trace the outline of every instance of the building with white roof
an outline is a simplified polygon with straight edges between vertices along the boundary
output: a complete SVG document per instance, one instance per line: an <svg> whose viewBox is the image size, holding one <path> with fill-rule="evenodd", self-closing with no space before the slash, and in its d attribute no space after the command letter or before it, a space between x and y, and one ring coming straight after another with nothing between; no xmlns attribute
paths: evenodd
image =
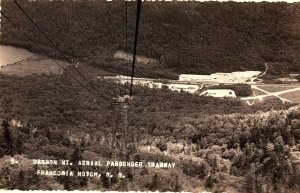
<svg viewBox="0 0 300 193"><path fill-rule="evenodd" d="M179 81L199 82L203 82L203 83L207 82L212 83L244 83L250 81L255 77L256 77L262 73L259 71L235 71L237 72L225 73L215 73L208 75L185 74L181 74L179 77Z"/></svg>
<svg viewBox="0 0 300 193"><path fill-rule="evenodd" d="M230 97L231 98L236 98L236 96L235 91L234 91L230 89L208 89L206 90L201 93L200 92L200 96L208 96L220 98Z"/></svg>
<svg viewBox="0 0 300 193"><path fill-rule="evenodd" d="M167 84L168 88L173 91L177 91L180 92L182 91L190 93L194 93L199 90L199 86L197 85L181 84Z"/></svg>

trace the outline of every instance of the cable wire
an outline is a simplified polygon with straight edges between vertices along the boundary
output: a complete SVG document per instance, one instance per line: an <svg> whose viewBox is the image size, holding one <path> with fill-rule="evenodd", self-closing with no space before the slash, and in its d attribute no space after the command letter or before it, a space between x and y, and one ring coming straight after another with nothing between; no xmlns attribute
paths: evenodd
<svg viewBox="0 0 300 193"><path fill-rule="evenodd" d="M138 36L139 24L140 16L141 4L141 0L137 0L137 7L136 24L135 32L134 43L133 59L132 68L131 80L130 91L130 97L132 97L133 91L133 81L135 69L136 56L137 44Z"/></svg>
<svg viewBox="0 0 300 193"><path fill-rule="evenodd" d="M43 31L37 24L37 23L33 21L33 20L28 14L20 5L16 0L13 0L14 2L19 8L26 16L34 25L44 36L51 44L63 57L79 74L82 78L86 80L91 87L100 95L103 96L97 88L95 88L95 86L80 72L69 60L62 52L62 51L57 48L57 47Z"/></svg>
<svg viewBox="0 0 300 193"><path fill-rule="evenodd" d="M39 45L38 44L35 40L34 40L23 30L8 17L3 13L4 12L0 10L1 15L6 19L16 28L22 33L33 43L49 58L53 60L59 67L63 69L64 72L68 72L66 73L79 83L81 87L85 88L88 91L92 94L94 95L94 93L92 91L76 78L65 68L54 59Z"/></svg>
<svg viewBox="0 0 300 193"><path fill-rule="evenodd" d="M128 24L128 4L127 0L125 2L125 52L126 56L127 68L127 75L126 79L127 77L126 86L126 94L128 94L129 86L129 67L130 69L128 58L128 32L127 28Z"/></svg>

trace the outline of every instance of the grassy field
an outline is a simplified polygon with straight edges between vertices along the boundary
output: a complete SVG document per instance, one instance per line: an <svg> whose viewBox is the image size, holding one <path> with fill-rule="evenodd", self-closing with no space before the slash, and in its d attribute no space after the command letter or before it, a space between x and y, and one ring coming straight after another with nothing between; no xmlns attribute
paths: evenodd
<svg viewBox="0 0 300 193"><path fill-rule="evenodd" d="M54 74L62 74L63 70L61 67L60 67L52 60L39 55L35 55L31 57L21 61L0 68L0 73L3 74L8 75L25 76L35 74L45 74L49 75ZM65 68L68 64L64 62L59 61L60 65Z"/></svg>
<svg viewBox="0 0 300 193"><path fill-rule="evenodd" d="M296 91L288 93L287 93L280 95L282 97L292 101L296 103L300 103L300 91Z"/></svg>
<svg viewBox="0 0 300 193"><path fill-rule="evenodd" d="M266 94L265 92L258 90L254 88L252 89L253 93L253 96L258 96Z"/></svg>
<svg viewBox="0 0 300 193"><path fill-rule="evenodd" d="M276 92L285 91L291 89L293 89L299 87L299 85L261 85L257 86L257 87L264 90L268 92L274 93ZM291 101L296 103L300 103L300 91L292 91L294 92L285 93L278 96L280 96ZM256 89L253 89L254 92L256 96L262 95L266 93L263 93L263 91L260 91Z"/></svg>
<svg viewBox="0 0 300 193"><path fill-rule="evenodd" d="M300 86L298 85L293 85L289 86L285 85L261 85L257 86L257 87L267 91L270 92L278 92L291 89L298 87Z"/></svg>

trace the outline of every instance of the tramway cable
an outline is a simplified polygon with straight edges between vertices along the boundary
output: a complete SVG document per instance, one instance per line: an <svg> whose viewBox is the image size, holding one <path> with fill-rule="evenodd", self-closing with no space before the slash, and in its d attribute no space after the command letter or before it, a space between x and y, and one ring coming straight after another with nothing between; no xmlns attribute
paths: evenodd
<svg viewBox="0 0 300 193"><path fill-rule="evenodd" d="M127 67L126 71L127 69L127 74L126 79L127 77L126 86L126 95L128 91L129 83L128 84L129 80L128 78L129 76L129 69L130 65L129 67L128 54L128 28L127 30L128 22L128 3L129 2L125 1L125 51L126 57Z"/></svg>
<svg viewBox="0 0 300 193"><path fill-rule="evenodd" d="M129 87L129 68L130 68L128 60L128 29L127 31L128 23L128 4L126 0L125 3L125 59L127 64L126 69L126 78L125 91L125 95L128 95ZM120 92L120 96L122 96L121 90L122 86L121 87L122 83L120 82L119 90Z"/></svg>
<svg viewBox="0 0 300 193"><path fill-rule="evenodd" d="M130 97L132 97L133 91L133 81L135 69L136 56L137 44L138 36L139 24L140 16L141 4L141 0L137 0L137 4L136 21L135 33L134 40L134 44L133 57L132 70L131 79L130 90L130 94L129 92Z"/></svg>
<svg viewBox="0 0 300 193"><path fill-rule="evenodd" d="M62 52L50 39L37 24L37 23L33 21L33 20L28 14L16 0L13 0L14 2L18 7L26 16L31 22L44 36L51 44L63 57L67 62L68 63L76 70L79 74L93 89L94 90L101 96L103 96L97 88L82 74L72 63Z"/></svg>
<svg viewBox="0 0 300 193"><path fill-rule="evenodd" d="M137 4L136 21L135 31L134 38L134 45L132 65L131 74L131 80L129 92L129 101L132 97L133 93L133 81L135 69L136 55L137 47L138 33L140 16L141 4L141 0L137 0ZM126 14L125 19L126 25L125 34L126 32L125 42L126 46L125 44L126 58L127 56L128 42L127 35L128 37L127 30L127 21L128 23L127 16L127 11L128 7L127 4L127 0L126 2ZM129 103L126 101L117 101L118 102L113 102L112 105L120 104L125 103ZM126 96L125 94L122 98L126 100L125 97ZM127 70L127 76L128 78L129 73ZM128 83L128 79L127 78L127 83ZM127 92L126 93L127 95Z"/></svg>
<svg viewBox="0 0 300 193"><path fill-rule="evenodd" d="M133 60L132 67L131 80L129 98L127 98L128 96L127 90L126 88L126 93L127 95L124 95L121 99L122 101L119 100L110 104L113 106L117 105L122 108L121 109L120 111L118 108L114 108L114 111L116 111L116 113L121 113L122 118L123 122L123 128L121 132L123 133L124 147L126 152L126 150L128 143L128 126L129 128L128 120L130 116L128 115L129 109L131 105L130 104L133 92L132 93L133 83L134 71L135 67L136 57L137 44L138 32L140 16L141 4L141 0L138 0L137 3L136 25L135 32L134 41L134 45ZM125 34L126 34L125 39L125 44L126 61L129 61L127 60L128 48L128 42L127 35L128 37L127 24L128 23L127 16L128 6L126 0L126 4L125 6L126 12L125 21L126 25ZM113 132L114 134L113 141L113 145L116 146L117 144L116 138L118 133L116 132L119 128L117 125L120 125L116 123L116 127L115 128ZM130 68L127 68L127 84L128 82L129 73L128 70ZM136 146L135 141L136 140L133 140L135 145ZM130 133L133 134L134 132ZM125 87L128 88L128 86Z"/></svg>
<svg viewBox="0 0 300 193"><path fill-rule="evenodd" d="M45 50L23 30L8 17L0 10L1 15L6 19L17 29L22 33L34 44L49 58L55 62L58 66L72 78L77 81L80 85L80 86L84 88L93 95L96 94L92 91L76 78L65 68L58 62L48 54ZM95 95L94 97L96 97Z"/></svg>

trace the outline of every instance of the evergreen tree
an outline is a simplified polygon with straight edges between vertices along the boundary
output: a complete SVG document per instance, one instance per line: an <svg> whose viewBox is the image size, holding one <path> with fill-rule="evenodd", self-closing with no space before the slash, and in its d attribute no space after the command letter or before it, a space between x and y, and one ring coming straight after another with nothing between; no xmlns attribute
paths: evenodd
<svg viewBox="0 0 300 193"><path fill-rule="evenodd" d="M78 164L77 164L79 160L82 160L82 153L80 148L78 147L76 147L70 157L70 163L72 163L71 167L70 165L71 171L75 172L74 173L74 177L65 176L59 177L58 178L59 182L63 184L65 190L70 190L77 189L79 188L87 185L88 179L84 177L80 177L76 176L78 171L80 171L82 170L82 166L78 166Z"/></svg>
<svg viewBox="0 0 300 193"><path fill-rule="evenodd" d="M246 176L245 187L244 187L246 192L249 193L254 193L256 192L255 181L255 176L254 176L255 174L251 172L252 173L248 173Z"/></svg>
<svg viewBox="0 0 300 193"><path fill-rule="evenodd" d="M4 155L12 155L16 152L15 151L13 140L13 136L10 130L10 126L8 122L4 120L2 124L3 128L2 142L1 147L2 151L1 154L1 158Z"/></svg>
<svg viewBox="0 0 300 193"><path fill-rule="evenodd" d="M25 180L25 175L23 170L21 170L18 177L18 189L23 190L25 190L26 186L25 184L26 184L24 180Z"/></svg>
<svg viewBox="0 0 300 193"><path fill-rule="evenodd" d="M101 178L102 184L104 188L109 189L110 187L110 180L107 176L106 178L106 175L103 175Z"/></svg>
<svg viewBox="0 0 300 193"><path fill-rule="evenodd" d="M206 188L210 189L214 187L214 181L212 177L211 176L211 175L206 179L205 184L205 188Z"/></svg>
<svg viewBox="0 0 300 193"><path fill-rule="evenodd" d="M75 164L73 164L73 169L76 170L80 169L79 168L76 163L80 160L82 160L82 154L80 148L76 147L72 154L71 155L70 161Z"/></svg>
<svg viewBox="0 0 300 193"><path fill-rule="evenodd" d="M179 192L181 189L182 188L180 182L179 183L179 178L177 174L176 176L176 177L175 181L176 179L175 184L174 191L177 192Z"/></svg>
<svg viewBox="0 0 300 193"><path fill-rule="evenodd" d="M154 173L156 174L152 177L152 181L149 188L151 191L156 191L158 189L159 185L159 179L157 173Z"/></svg>
<svg viewBox="0 0 300 193"><path fill-rule="evenodd" d="M77 164L79 160L82 160L82 153L80 148L78 147L77 146L71 155L70 162L73 163L72 168L72 169L75 173L76 174L77 172L82 170L82 166L78 166ZM75 182L76 186L82 187L87 185L88 180L87 178L83 178L77 177L77 184L76 182ZM74 182L75 181L76 181L75 179Z"/></svg>
<svg viewBox="0 0 300 193"><path fill-rule="evenodd" d="M23 149L24 149L23 145L24 141L24 137L23 139L21 134L19 134L16 141L16 153L21 154L23 153Z"/></svg>

